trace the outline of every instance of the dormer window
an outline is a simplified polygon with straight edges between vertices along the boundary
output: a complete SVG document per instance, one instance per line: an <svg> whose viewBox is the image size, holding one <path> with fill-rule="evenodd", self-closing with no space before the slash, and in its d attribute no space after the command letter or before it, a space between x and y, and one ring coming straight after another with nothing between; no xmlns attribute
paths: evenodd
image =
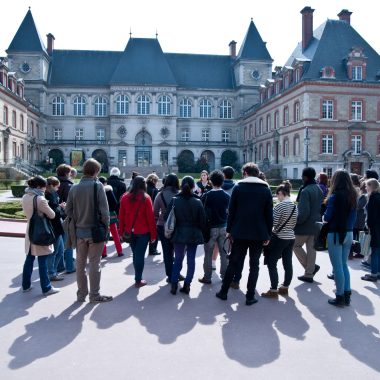
<svg viewBox="0 0 380 380"><path fill-rule="evenodd" d="M321 78L328 79L335 79L335 72L334 68L330 66L326 66L321 69Z"/></svg>
<svg viewBox="0 0 380 380"><path fill-rule="evenodd" d="M349 79L355 81L359 81L366 80L366 72L367 58L364 54L363 48L359 47L353 47L348 55L347 60L347 72Z"/></svg>
<svg viewBox="0 0 380 380"><path fill-rule="evenodd" d="M363 67L361 66L353 66L352 69L352 80L356 80L359 81L363 80Z"/></svg>

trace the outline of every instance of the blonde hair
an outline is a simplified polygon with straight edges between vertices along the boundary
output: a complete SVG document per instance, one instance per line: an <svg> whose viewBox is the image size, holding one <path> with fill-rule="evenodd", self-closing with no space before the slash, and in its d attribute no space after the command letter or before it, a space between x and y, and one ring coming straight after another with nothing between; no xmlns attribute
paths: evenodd
<svg viewBox="0 0 380 380"><path fill-rule="evenodd" d="M146 182L158 182L159 178L156 174L152 173L148 175L146 179Z"/></svg>
<svg viewBox="0 0 380 380"><path fill-rule="evenodd" d="M377 179L371 178L366 181L366 186L370 186L372 190L372 192L380 192L380 184Z"/></svg>

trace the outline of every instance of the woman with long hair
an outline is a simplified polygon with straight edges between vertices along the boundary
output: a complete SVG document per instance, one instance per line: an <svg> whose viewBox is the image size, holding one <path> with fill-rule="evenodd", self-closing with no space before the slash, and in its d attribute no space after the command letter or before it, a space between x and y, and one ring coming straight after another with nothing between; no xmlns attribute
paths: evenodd
<svg viewBox="0 0 380 380"><path fill-rule="evenodd" d="M125 233L132 234L130 245L133 253L133 263L135 271L135 287L139 288L147 284L145 280L141 279L144 267L145 252L149 242L154 242L156 239L156 229L153 212L152 200L146 193L146 183L144 177L140 176L136 176L133 181L130 190L121 198L119 214L119 228L121 237Z"/></svg>
<svg viewBox="0 0 380 380"><path fill-rule="evenodd" d="M179 290L188 295L190 291L190 287L195 271L195 259L197 246L204 243L203 234L206 222L205 212L201 200L193 192L195 185L194 179L190 176L186 176L182 179L181 188L181 192L175 197L172 200L168 206L165 215L165 221L168 217L173 206L176 220L174 232L171 240L174 246L175 256L171 279L171 294L176 295L180 273L185 255L187 255L187 273L183 287Z"/></svg>
<svg viewBox="0 0 380 380"><path fill-rule="evenodd" d="M29 235L30 220L32 217L34 210L34 205L36 205L37 211L40 215L44 214L48 219L54 219L56 214L49 206L45 197L45 193L47 182L42 176L35 176L28 180L28 186L22 199L22 207L27 219L27 225L25 237L25 249L26 257L23 268L22 281L22 288L23 292L29 292L33 287L31 283L31 278L33 271L33 266L36 255L38 259L38 266L40 279L40 283L43 295L50 295L59 292L59 289L53 288L49 280L47 261L49 255L53 253L54 249L53 245L45 246L37 245L30 242Z"/></svg>
<svg viewBox="0 0 380 380"><path fill-rule="evenodd" d="M209 179L209 175L208 171L204 170L202 170L200 174L200 178L198 182L197 180L196 187L196 188L195 192L200 196L201 196L206 192L212 189L212 185Z"/></svg>
<svg viewBox="0 0 380 380"><path fill-rule="evenodd" d="M357 192L353 185L352 181L349 174L346 170L337 170L332 177L331 184L327 199L327 208L325 212L323 220L328 224L328 233L327 237L329 257L333 268L334 278L336 285L336 297L328 300L329 304L340 307L350 304L351 291L350 282L350 275L347 263L350 250L353 238L353 229L356 216L357 196Z"/></svg>
<svg viewBox="0 0 380 380"><path fill-rule="evenodd" d="M367 226L368 226L371 238L370 237L371 257L371 273L360 278L363 280L373 282L377 282L378 279L380 279L380 183L375 179L373 178L366 181L367 192L368 194L367 217Z"/></svg>

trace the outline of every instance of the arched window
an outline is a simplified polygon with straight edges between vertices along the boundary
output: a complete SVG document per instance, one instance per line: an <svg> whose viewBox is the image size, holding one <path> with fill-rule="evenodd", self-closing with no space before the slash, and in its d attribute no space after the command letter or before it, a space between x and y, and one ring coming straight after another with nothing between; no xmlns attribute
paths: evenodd
<svg viewBox="0 0 380 380"><path fill-rule="evenodd" d="M118 95L116 99L116 113L119 115L127 115L129 112L129 100L127 96L125 95Z"/></svg>
<svg viewBox="0 0 380 380"><path fill-rule="evenodd" d="M200 118L211 118L212 116L212 105L210 100L204 99L200 102Z"/></svg>
<svg viewBox="0 0 380 380"><path fill-rule="evenodd" d="M171 111L171 101L170 97L166 95L163 95L158 98L158 114L161 115L170 115Z"/></svg>
<svg viewBox="0 0 380 380"><path fill-rule="evenodd" d="M227 100L223 100L220 105L220 110L219 117L222 119L231 119L232 117L232 107L231 103Z"/></svg>
<svg viewBox="0 0 380 380"><path fill-rule="evenodd" d="M74 116L85 116L86 114L86 101L84 97L82 96L77 96L74 100Z"/></svg>
<svg viewBox="0 0 380 380"><path fill-rule="evenodd" d="M150 100L149 96L145 95L140 95L137 99L137 111L138 115L146 115L150 114Z"/></svg>
<svg viewBox="0 0 380 380"><path fill-rule="evenodd" d="M105 98L101 97L97 97L94 104L95 106L94 112L95 116L106 116L107 114L107 101Z"/></svg>
<svg viewBox="0 0 380 380"><path fill-rule="evenodd" d="M185 118L190 118L192 113L192 104L190 100L188 99L182 99L180 102L180 117Z"/></svg>
<svg viewBox="0 0 380 380"><path fill-rule="evenodd" d="M65 104L64 99L60 96L58 96L54 98L52 104L52 112L53 116L64 116L65 114Z"/></svg>
<svg viewBox="0 0 380 380"><path fill-rule="evenodd" d="M284 114L283 120L283 124L284 126L288 126L289 124L289 109L286 105L286 107L284 107L283 115Z"/></svg>
<svg viewBox="0 0 380 380"><path fill-rule="evenodd" d="M4 125L8 125L8 109L5 105L3 108L3 123Z"/></svg>
<svg viewBox="0 0 380 380"><path fill-rule="evenodd" d="M269 132L271 129L271 116L269 115L267 115L266 120L266 132Z"/></svg>
<svg viewBox="0 0 380 380"><path fill-rule="evenodd" d="M259 121L259 135L262 135L263 133L263 121L262 117Z"/></svg>

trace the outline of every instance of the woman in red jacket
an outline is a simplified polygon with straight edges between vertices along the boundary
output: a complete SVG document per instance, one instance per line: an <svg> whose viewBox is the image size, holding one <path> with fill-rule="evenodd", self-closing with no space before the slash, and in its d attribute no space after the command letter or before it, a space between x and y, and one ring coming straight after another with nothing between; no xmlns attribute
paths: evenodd
<svg viewBox="0 0 380 380"><path fill-rule="evenodd" d="M146 285L146 281L141 279L144 267L144 262L145 254L149 241L153 243L156 239L156 229L151 198L146 193L146 184L145 179L141 176L136 176L132 183L131 189L121 199L119 213L119 221L120 237L127 233L132 233L132 238L130 244L133 255L133 263L135 271L135 287L139 288Z"/></svg>

